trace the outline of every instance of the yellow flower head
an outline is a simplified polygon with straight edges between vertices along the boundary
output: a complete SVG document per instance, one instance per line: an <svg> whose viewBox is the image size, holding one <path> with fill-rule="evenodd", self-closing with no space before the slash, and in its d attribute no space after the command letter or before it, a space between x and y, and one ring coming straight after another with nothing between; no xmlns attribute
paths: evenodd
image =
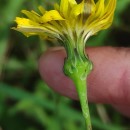
<svg viewBox="0 0 130 130"><path fill-rule="evenodd" d="M116 0L97 0L97 2L94 2L94 0L82 0L81 3L78 3L74 0L61 0L60 4L55 4L54 6L54 10L46 11L43 7L39 6L40 14L37 13L33 11L30 11L22 10L22 13L26 15L27 17L28 18L24 18L16 17L17 28L13 28L16 30L21 32L27 36L35 35L39 35L39 36L44 38L45 37L55 38L61 40L63 43L68 40L71 41L75 41L71 46L75 47L79 39L82 39L83 43L86 43L87 39L91 36L95 34L99 31L108 28L111 24L113 20L114 11L116 6Z"/></svg>

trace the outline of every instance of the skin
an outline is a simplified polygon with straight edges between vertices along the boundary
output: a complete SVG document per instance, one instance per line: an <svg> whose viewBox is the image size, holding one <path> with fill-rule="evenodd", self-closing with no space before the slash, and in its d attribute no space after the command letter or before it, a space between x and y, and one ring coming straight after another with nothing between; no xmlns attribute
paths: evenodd
<svg viewBox="0 0 130 130"><path fill-rule="evenodd" d="M124 48L102 47L96 47L94 48L88 48L87 47L86 52L93 63L94 66L92 71L87 80L88 82L88 98L89 102L98 103L110 104L125 116L130 117L130 48ZM65 50L63 48L59 47L60 48L52 48L48 50L48 51L44 53L39 60L39 69L42 79L55 91L59 93L64 96L66 96L73 99L78 99L78 97L73 83L69 78L64 75L62 70L64 62L64 59L66 56Z"/></svg>

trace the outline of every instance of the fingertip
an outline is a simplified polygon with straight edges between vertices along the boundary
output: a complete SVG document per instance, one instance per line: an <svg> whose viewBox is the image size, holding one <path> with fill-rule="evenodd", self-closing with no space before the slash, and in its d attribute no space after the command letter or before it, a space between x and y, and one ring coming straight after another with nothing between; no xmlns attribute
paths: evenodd
<svg viewBox="0 0 130 130"><path fill-rule="evenodd" d="M62 72L61 69L61 67L63 63L62 63L64 58L63 54L61 55L60 53L64 53L62 52L62 48L49 48L44 54L43 53L39 59L38 64L39 71L43 79L46 80L48 79L48 75L49 76L58 71L58 72Z"/></svg>
<svg viewBox="0 0 130 130"><path fill-rule="evenodd" d="M38 63L39 69L40 74L42 78L48 85L50 87L56 92L57 92L62 95L65 96L66 96L73 99L77 99L77 94L74 86L72 81L68 77L64 75L63 71L64 59L66 57L66 53L64 49L62 48L52 48L48 50L42 55L41 56Z"/></svg>

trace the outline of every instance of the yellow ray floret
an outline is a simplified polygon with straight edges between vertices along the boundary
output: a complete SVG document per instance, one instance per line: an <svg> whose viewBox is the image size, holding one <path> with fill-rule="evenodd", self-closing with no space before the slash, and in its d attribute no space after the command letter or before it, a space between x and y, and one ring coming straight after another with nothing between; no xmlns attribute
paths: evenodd
<svg viewBox="0 0 130 130"><path fill-rule="evenodd" d="M33 34L32 35L36 34L41 36L48 35L54 38L54 37L64 41L68 35L69 38L73 40L75 39L82 38L84 42L85 41L91 36L95 34L101 30L108 28L112 23L115 9L116 5L116 0L97 0L97 3L93 0L82 0L81 3L78 3L74 0L61 0L60 4L55 4L54 7L55 10L46 11L42 6L38 6L41 14L39 14L33 11L28 11L24 10L21 12L25 14L27 18L22 18L16 17L17 28L14 29L24 33L28 33L29 35Z"/></svg>
<svg viewBox="0 0 130 130"><path fill-rule="evenodd" d="M44 23L55 20L64 20L64 18L62 18L62 17L59 13L59 12L55 10L50 10L52 11L46 11L42 17L42 22Z"/></svg>
<svg viewBox="0 0 130 130"><path fill-rule="evenodd" d="M30 26L30 20L26 18L24 18L16 17L16 20L15 20L19 27L20 26Z"/></svg>

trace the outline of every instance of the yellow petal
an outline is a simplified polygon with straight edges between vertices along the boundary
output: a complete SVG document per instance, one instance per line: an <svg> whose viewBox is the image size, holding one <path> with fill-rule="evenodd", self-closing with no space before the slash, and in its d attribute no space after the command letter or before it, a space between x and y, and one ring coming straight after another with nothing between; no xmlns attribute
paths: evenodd
<svg viewBox="0 0 130 130"><path fill-rule="evenodd" d="M41 6L38 7L38 8L42 14L44 14L46 10Z"/></svg>
<svg viewBox="0 0 130 130"><path fill-rule="evenodd" d="M68 14L69 2L68 0L61 0L60 5L60 12L65 18L68 17Z"/></svg>
<svg viewBox="0 0 130 130"><path fill-rule="evenodd" d="M95 15L95 17L99 17L103 15L104 13L104 3L105 5L104 0L99 0L96 5L96 10L97 8Z"/></svg>
<svg viewBox="0 0 130 130"><path fill-rule="evenodd" d="M59 35L53 31L44 27L39 26L35 26L29 25L31 26L21 25L23 26L20 25L16 28L11 28L18 31L22 33L28 37L28 36L35 35L40 35L44 33L45 33L49 36L53 36L54 37L59 38Z"/></svg>
<svg viewBox="0 0 130 130"><path fill-rule="evenodd" d="M60 12L65 18L69 18L68 17L70 13L72 7L73 9L73 6L77 5L77 2L74 0L61 0L60 5Z"/></svg>
<svg viewBox="0 0 130 130"><path fill-rule="evenodd" d="M115 10L116 6L116 0L109 0L106 5L105 10L106 13L109 14L113 14Z"/></svg>
<svg viewBox="0 0 130 130"><path fill-rule="evenodd" d="M22 13L26 15L29 19L37 22L40 22L40 15L33 11L31 11L31 12L26 10L22 10Z"/></svg>
<svg viewBox="0 0 130 130"><path fill-rule="evenodd" d="M84 9L84 2L81 2L81 3L74 6L73 7L70 14L71 17L76 16L77 16L82 13L83 13Z"/></svg>
<svg viewBox="0 0 130 130"><path fill-rule="evenodd" d="M54 5L54 9L58 11L59 12L60 11L60 7L56 2Z"/></svg>
<svg viewBox="0 0 130 130"><path fill-rule="evenodd" d="M47 11L42 17L42 22L44 23L55 20L64 20L61 15L60 15L58 11L54 10L50 10L52 11Z"/></svg>
<svg viewBox="0 0 130 130"><path fill-rule="evenodd" d="M30 20L25 18L16 17L16 19L15 20L18 25L19 27L19 25L22 26L30 26Z"/></svg>
<svg viewBox="0 0 130 130"><path fill-rule="evenodd" d="M74 0L68 0L71 5L74 5L78 3Z"/></svg>

